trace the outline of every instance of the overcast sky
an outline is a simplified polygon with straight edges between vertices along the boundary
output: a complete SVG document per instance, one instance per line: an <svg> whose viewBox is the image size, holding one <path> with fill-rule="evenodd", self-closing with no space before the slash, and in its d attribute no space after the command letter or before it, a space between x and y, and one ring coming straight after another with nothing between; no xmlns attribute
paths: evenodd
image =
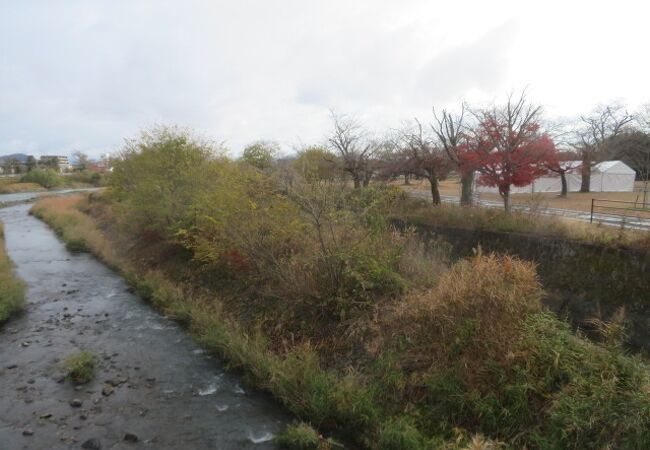
<svg viewBox="0 0 650 450"><path fill-rule="evenodd" d="M249 142L259 139L276 139L286 151L301 143L320 142L330 126L329 109L356 115L372 128L389 127L414 116L429 121L431 106L452 107L464 99L476 103L502 99L508 91L528 86L530 98L544 105L549 116L568 116L587 111L597 104L615 99L634 106L650 101L650 37L647 24L650 11L642 1L539 1L327 0L240 0L236 1L140 0L0 0L0 153L23 152L36 154L69 153L78 149L94 156L118 149L124 139L153 124L177 124L189 126L212 139L225 140L235 155Z"/></svg>

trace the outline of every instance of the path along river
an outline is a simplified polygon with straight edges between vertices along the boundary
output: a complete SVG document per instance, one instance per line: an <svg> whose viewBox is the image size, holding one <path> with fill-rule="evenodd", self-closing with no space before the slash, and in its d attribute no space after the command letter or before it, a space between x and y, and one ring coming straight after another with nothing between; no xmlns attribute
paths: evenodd
<svg viewBox="0 0 650 450"><path fill-rule="evenodd" d="M204 353L179 326L159 315L133 294L120 276L87 254L70 254L47 226L27 213L31 205L21 204L0 210L0 220L4 222L6 247L16 266L16 274L28 284L28 307L24 313L5 324L0 330L0 450L37 449L77 449L100 444L102 449L273 449L272 437L289 419L278 405L264 395L244 389L234 376L225 372L221 364ZM80 350L88 350L97 356L99 363L94 381L77 388L63 377L62 362L67 355ZM81 406L71 406L73 399L81 400Z"/></svg>

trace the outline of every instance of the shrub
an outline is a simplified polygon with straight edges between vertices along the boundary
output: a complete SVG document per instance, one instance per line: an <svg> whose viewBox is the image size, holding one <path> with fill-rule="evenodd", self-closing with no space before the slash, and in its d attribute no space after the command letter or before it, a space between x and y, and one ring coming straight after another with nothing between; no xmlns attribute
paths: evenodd
<svg viewBox="0 0 650 450"><path fill-rule="evenodd" d="M74 172L66 176L65 179L66 182L81 183L90 184L94 186L102 186L106 184L106 176L97 172L83 171L78 172Z"/></svg>
<svg viewBox="0 0 650 450"><path fill-rule="evenodd" d="M243 150L242 161L251 166L261 170L266 170L272 167L279 152L279 147L277 143L270 141L258 141L249 145Z"/></svg>
<svg viewBox="0 0 650 450"><path fill-rule="evenodd" d="M487 361L506 361L512 351L513 344L521 334L520 323L531 313L541 311L541 287L532 264L510 257L491 254L487 256L479 255L469 260L463 260L454 265L450 271L442 275L436 287L424 293L415 293L399 306L396 318L400 324L398 332L408 338L419 351L425 350L426 357L451 363L463 365L471 372L477 367L484 367Z"/></svg>
<svg viewBox="0 0 650 450"><path fill-rule="evenodd" d="M82 351L69 355L65 360L65 369L66 367L68 377L76 384L84 384L90 381L94 377L95 363L95 358L93 354L87 351Z"/></svg>
<svg viewBox="0 0 650 450"><path fill-rule="evenodd" d="M192 223L194 200L198 194L210 190L213 176L212 167L217 163L215 159L218 149L212 144L195 137L187 130L170 127L161 127L142 132L140 138L128 140L119 158L115 163L110 179L111 195L117 203L116 208L128 225L140 232L151 232L165 238L171 238L178 229L185 227Z"/></svg>
<svg viewBox="0 0 650 450"><path fill-rule="evenodd" d="M63 185L64 181L62 177L59 174L59 173L52 169L33 169L30 171L21 178L21 182L28 183L36 183L46 188L51 188Z"/></svg>
<svg viewBox="0 0 650 450"><path fill-rule="evenodd" d="M277 444L282 448L290 450L319 450L321 441L320 434L309 425L303 422L288 425L284 431L276 437Z"/></svg>

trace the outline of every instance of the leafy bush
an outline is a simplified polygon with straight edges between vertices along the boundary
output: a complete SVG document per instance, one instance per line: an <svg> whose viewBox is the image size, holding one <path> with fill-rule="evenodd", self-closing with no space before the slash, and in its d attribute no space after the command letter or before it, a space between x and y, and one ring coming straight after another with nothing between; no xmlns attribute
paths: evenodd
<svg viewBox="0 0 650 450"><path fill-rule="evenodd" d="M275 161L275 158L279 152L278 144L274 142L262 141L258 141L249 145L243 150L242 161L252 167L254 167L260 170L266 170L272 167Z"/></svg>
<svg viewBox="0 0 650 450"><path fill-rule="evenodd" d="M192 136L188 130L166 127L162 127L143 132L139 138L127 141L119 159L115 161L110 180L111 194L116 201L118 211L129 225L148 236L158 236L162 238L171 238L178 229L188 225L193 217L192 206L197 195L210 189L212 178L211 170L218 150L214 145Z"/></svg>
<svg viewBox="0 0 650 450"><path fill-rule="evenodd" d="M87 351L82 351L69 355L65 360L65 365L68 376L75 383L80 384L84 384L90 381L94 377L95 363L95 358L93 354Z"/></svg>
<svg viewBox="0 0 650 450"><path fill-rule="evenodd" d="M89 184L95 186L101 186L105 185L106 180L106 176L97 172L83 171L78 172L74 172L70 174L65 177L65 181L68 182Z"/></svg>
<svg viewBox="0 0 650 450"><path fill-rule="evenodd" d="M33 169L30 171L21 178L21 182L28 183L35 183L40 185L46 188L51 188L60 186L64 184L64 180L58 172L52 169Z"/></svg>
<svg viewBox="0 0 650 450"><path fill-rule="evenodd" d="M337 166L337 157L326 148L318 147L309 147L299 152L297 157L292 164L293 169L304 179L310 182L332 181L342 175Z"/></svg>

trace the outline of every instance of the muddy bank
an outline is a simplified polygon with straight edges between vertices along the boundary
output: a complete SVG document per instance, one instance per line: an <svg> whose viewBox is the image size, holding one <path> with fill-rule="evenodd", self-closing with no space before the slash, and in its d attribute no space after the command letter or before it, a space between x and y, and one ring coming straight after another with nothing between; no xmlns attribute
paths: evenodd
<svg viewBox="0 0 650 450"><path fill-rule="evenodd" d="M254 449L273 448L272 437L288 419L278 405L259 393L247 392L232 375L225 373L221 364L208 356L175 324L159 316L132 294L123 279L87 254L70 254L45 225L27 214L30 205L20 205L0 210L0 220L4 221L7 251L17 266L17 274L28 283L28 306L25 313L7 323L0 331L0 449L57 449L80 448L84 442L94 439L101 443L101 448L133 448L181 449L197 448ZM64 380L60 361L77 350L88 350L98 356L99 364L95 380L79 388ZM127 432L137 437L137 442L124 441Z"/></svg>
<svg viewBox="0 0 650 450"><path fill-rule="evenodd" d="M610 248L559 239L524 234L429 226L417 226L425 241L432 242L440 238L451 244L453 257L457 258L471 256L479 245L486 252L508 253L536 263L541 280L547 293L545 303L561 316L566 316L580 329L588 330L592 327L588 320L595 318L608 319L621 307L625 307L628 332L628 343L631 349L650 352L650 254L621 248Z"/></svg>

